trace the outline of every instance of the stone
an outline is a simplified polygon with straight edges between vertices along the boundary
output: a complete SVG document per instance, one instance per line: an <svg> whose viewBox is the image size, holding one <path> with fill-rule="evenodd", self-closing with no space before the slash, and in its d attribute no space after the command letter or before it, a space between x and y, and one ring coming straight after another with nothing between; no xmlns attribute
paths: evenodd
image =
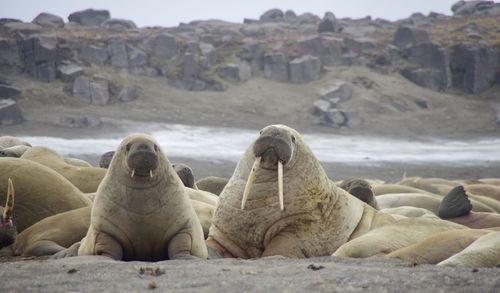
<svg viewBox="0 0 500 293"><path fill-rule="evenodd" d="M299 40L296 45L296 49L304 55L309 54L318 57L320 60L322 65L327 66L343 65L342 56L342 41L338 39L333 37L321 36L313 36L315 37L310 37Z"/></svg>
<svg viewBox="0 0 500 293"><path fill-rule="evenodd" d="M23 22L22 21L18 19L6 18L0 18L0 26L2 26L6 24L15 22L19 23Z"/></svg>
<svg viewBox="0 0 500 293"><path fill-rule="evenodd" d="M284 14L282 10L278 9L272 9L265 12L265 13L260 16L260 21L265 22L281 21L284 17Z"/></svg>
<svg viewBox="0 0 500 293"><path fill-rule="evenodd" d="M162 59L170 59L176 56L178 51L178 47L177 42L174 36L166 33L161 33L153 39L152 48L152 52L155 57Z"/></svg>
<svg viewBox="0 0 500 293"><path fill-rule="evenodd" d="M426 87L438 91L445 91L452 85L450 66L447 50L437 44L429 42L415 45L408 48L403 52L407 57L408 61L415 64L424 69L430 69L434 71L414 71L413 73L409 72L403 76L411 76L413 81L419 84L423 83L431 85L431 87ZM442 76L438 77L437 78L435 70Z"/></svg>
<svg viewBox="0 0 500 293"><path fill-rule="evenodd" d="M42 27L39 25L33 23L15 22L10 22L4 25L3 25L9 33L20 33L24 35L29 35L38 34L42 31Z"/></svg>
<svg viewBox="0 0 500 293"><path fill-rule="evenodd" d="M295 59L289 63L289 78L290 82L295 83L305 83L316 80L320 79L321 65L321 61L316 57L308 55Z"/></svg>
<svg viewBox="0 0 500 293"><path fill-rule="evenodd" d="M81 49L79 53L79 57L83 60L91 64L102 65L106 63L109 58L109 52L107 48L98 47L93 45L88 45L90 46L83 46Z"/></svg>
<svg viewBox="0 0 500 293"><path fill-rule="evenodd" d="M131 20L123 19L110 18L101 23L100 26L103 27L111 29L125 30L130 29L136 29L138 28L136 24Z"/></svg>
<svg viewBox="0 0 500 293"><path fill-rule="evenodd" d="M200 60L204 68L209 68L216 64L217 60L217 55L215 47L211 44L200 42L199 45L200 53L202 57L200 58L203 60Z"/></svg>
<svg viewBox="0 0 500 293"><path fill-rule="evenodd" d="M391 103L391 105L399 111L401 112L405 112L409 111L409 108L405 101L401 100L392 100Z"/></svg>
<svg viewBox="0 0 500 293"><path fill-rule="evenodd" d="M138 95L138 88L134 86L127 86L123 87L118 95L118 100L121 102L128 102L137 99Z"/></svg>
<svg viewBox="0 0 500 293"><path fill-rule="evenodd" d="M40 35L35 35L22 40L22 50L24 58L25 71L38 81L50 82L56 79L56 67L57 45L57 40L55 37Z"/></svg>
<svg viewBox="0 0 500 293"><path fill-rule="evenodd" d="M125 68L127 68L129 64L128 63L128 55L124 40L116 39L110 41L108 46L109 56L110 54L111 65L118 67Z"/></svg>
<svg viewBox="0 0 500 293"><path fill-rule="evenodd" d="M184 54L183 63L183 77L186 78L196 78L200 75L201 68L198 55L189 53Z"/></svg>
<svg viewBox="0 0 500 293"><path fill-rule="evenodd" d="M238 55L238 57L246 61L250 64L252 74L259 72L264 70L264 65L265 43L258 41L252 41L243 45L243 49Z"/></svg>
<svg viewBox="0 0 500 293"><path fill-rule="evenodd" d="M314 25L318 24L321 20L322 19L318 16L312 13L307 12L297 16L297 23L299 26L307 24L310 24Z"/></svg>
<svg viewBox="0 0 500 293"><path fill-rule="evenodd" d="M92 102L92 104L100 106L104 106L104 105L108 104L109 100L110 100L109 89L109 81L108 81L104 79L94 79L96 80L90 82L90 90Z"/></svg>
<svg viewBox="0 0 500 293"><path fill-rule="evenodd" d="M348 125L348 117L345 112L337 109L330 109L322 114L320 118L320 124L326 126L334 128L338 128L347 127Z"/></svg>
<svg viewBox="0 0 500 293"><path fill-rule="evenodd" d="M289 80L288 67L288 59L286 55L282 53L272 53L264 55L264 74L265 78L273 80L278 81L284 82Z"/></svg>
<svg viewBox="0 0 500 293"><path fill-rule="evenodd" d="M57 125L64 127L71 128L92 128L100 126L102 122L99 118L87 116L85 115L77 115L65 114L67 115L60 116Z"/></svg>
<svg viewBox="0 0 500 293"><path fill-rule="evenodd" d="M106 20L110 19L110 13L106 10L101 10L87 9L71 13L68 17L69 22L75 22L83 26L98 26L102 24Z"/></svg>
<svg viewBox="0 0 500 293"><path fill-rule="evenodd" d="M328 111L331 107L331 103L328 101L321 99L313 102L313 115L315 115L319 116Z"/></svg>
<svg viewBox="0 0 500 293"><path fill-rule="evenodd" d="M430 38L428 34L425 30L418 28L410 26L399 26L394 36L393 44L402 49L404 49L410 46L413 46L424 43L430 43Z"/></svg>
<svg viewBox="0 0 500 293"><path fill-rule="evenodd" d="M355 51L356 52L365 52L370 51L376 48L377 45L375 40L367 37L345 37L344 40L344 45L351 50Z"/></svg>
<svg viewBox="0 0 500 293"><path fill-rule="evenodd" d="M338 33L342 32L343 28L343 26L338 22L333 13L329 12L326 12L324 16L322 21L319 23L318 28L318 33L326 33L324 32L331 33Z"/></svg>
<svg viewBox="0 0 500 293"><path fill-rule="evenodd" d="M86 77L80 76L75 79L73 87L73 95L77 97L82 101L89 104L93 102L92 101L90 89L90 80Z"/></svg>
<svg viewBox="0 0 500 293"><path fill-rule="evenodd" d="M197 78L187 77L189 78L177 79L169 79L169 85L179 89L191 91L213 91L220 92L225 90L225 86L221 83L213 80L208 81Z"/></svg>
<svg viewBox="0 0 500 293"><path fill-rule="evenodd" d="M492 48L485 48L475 44L459 44L452 47L452 52L450 63L453 75L453 85L461 89L470 94L478 94L490 88L495 84L498 71L497 70L500 60L499 51Z"/></svg>
<svg viewBox="0 0 500 293"><path fill-rule="evenodd" d="M58 75L61 80L65 82L71 82L75 80L78 77L84 74L84 72L83 68L75 64L61 64L57 69L58 71Z"/></svg>
<svg viewBox="0 0 500 293"><path fill-rule="evenodd" d="M20 109L18 105L14 100L10 99L0 99L0 125L11 125L18 124L24 121L24 119Z"/></svg>
<svg viewBox="0 0 500 293"><path fill-rule="evenodd" d="M32 20L32 23L34 23L43 27L48 28L63 28L64 26L64 20L60 17L56 15L48 13L42 12Z"/></svg>
<svg viewBox="0 0 500 293"><path fill-rule="evenodd" d="M134 67L141 67L147 65L148 61L148 57L146 53L143 51L133 46L129 45L128 47L127 45L128 57L128 62L129 66Z"/></svg>
<svg viewBox="0 0 500 293"><path fill-rule="evenodd" d="M13 73L22 71L24 66L24 62L22 58L22 49L18 42L14 39L0 37L0 68L4 72L13 72Z"/></svg>
<svg viewBox="0 0 500 293"><path fill-rule="evenodd" d="M232 82L240 82L248 80L251 76L251 70L249 65L245 62L241 62L237 64L224 64L216 68L216 72L218 76L227 81Z"/></svg>
<svg viewBox="0 0 500 293"><path fill-rule="evenodd" d="M318 92L318 96L323 100L325 100L332 104L337 104L348 100L352 97L353 91L349 85L344 82L337 82L332 85L321 89Z"/></svg>
<svg viewBox="0 0 500 293"><path fill-rule="evenodd" d="M454 16L495 16L500 15L500 7L499 3L495 3L494 1L459 1L451 7Z"/></svg>
<svg viewBox="0 0 500 293"><path fill-rule="evenodd" d="M402 75L409 80L422 87L436 91L442 91L446 89L445 86L448 83L443 78L442 72L438 70L433 69L413 68L406 68L401 71Z"/></svg>
<svg viewBox="0 0 500 293"><path fill-rule="evenodd" d="M0 85L0 98L6 98L4 99L11 98L16 98L20 96L22 92L18 87L13 86L8 83L1 82Z"/></svg>
<svg viewBox="0 0 500 293"><path fill-rule="evenodd" d="M295 19L297 17L296 13L292 10L286 10L284 16L284 18L288 20L293 19Z"/></svg>

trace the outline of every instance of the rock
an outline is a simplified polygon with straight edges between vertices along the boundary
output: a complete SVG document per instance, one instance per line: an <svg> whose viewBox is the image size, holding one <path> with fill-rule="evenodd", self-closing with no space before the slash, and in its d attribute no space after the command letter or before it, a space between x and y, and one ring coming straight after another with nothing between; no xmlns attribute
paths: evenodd
<svg viewBox="0 0 500 293"><path fill-rule="evenodd" d="M7 83L1 82L0 85L0 98L5 98L3 99L12 98L16 98L20 96L22 92L20 88L11 85Z"/></svg>
<svg viewBox="0 0 500 293"><path fill-rule="evenodd" d="M217 55L215 47L211 44L200 42L199 45L200 53L202 57L200 59L200 63L201 61L203 67L205 68L209 68L213 66L217 61Z"/></svg>
<svg viewBox="0 0 500 293"><path fill-rule="evenodd" d="M57 40L56 38L42 35L37 35L26 38L22 42L23 47L22 51L24 57L25 71L38 81L50 82L56 79L56 72Z"/></svg>
<svg viewBox="0 0 500 293"><path fill-rule="evenodd" d="M451 74L448 54L446 49L434 43L429 42L412 46L406 49L404 53L407 57L409 62L413 63L424 69L430 69L433 71L413 71L407 72L403 75L410 78L413 81L418 84L427 84L431 86L427 88L439 91L446 91L451 85ZM437 72L441 75L440 77L436 76Z"/></svg>
<svg viewBox="0 0 500 293"><path fill-rule="evenodd" d="M102 122L99 118L87 116L85 115L77 115L65 114L67 115L60 116L57 124L60 126L70 128L92 128L100 126Z"/></svg>
<svg viewBox="0 0 500 293"><path fill-rule="evenodd" d="M447 81L443 79L443 75L441 71L433 69L411 68L406 68L401 71L402 75L409 80L422 87L436 91L442 91L447 88L444 88L447 83Z"/></svg>
<svg viewBox="0 0 500 293"><path fill-rule="evenodd" d="M119 39L115 39L110 41L108 46L109 56L110 54L111 65L118 67L125 68L127 68L129 64L128 63L128 55L124 40Z"/></svg>
<svg viewBox="0 0 500 293"><path fill-rule="evenodd" d="M321 99L325 100L334 105L339 103L345 101L349 100L352 96L353 92L352 88L344 82L337 82L331 86L323 88L319 90L318 95Z"/></svg>
<svg viewBox="0 0 500 293"><path fill-rule="evenodd" d="M343 28L343 26L338 22L333 13L329 12L326 12L324 16L322 21L319 24L318 29L318 33L323 33L327 32L334 33L338 33L342 32Z"/></svg>
<svg viewBox="0 0 500 293"><path fill-rule="evenodd" d="M92 104L100 106L104 106L104 105L108 104L109 100L110 100L109 89L109 81L104 79L98 78L90 82L90 90L92 102Z"/></svg>
<svg viewBox="0 0 500 293"><path fill-rule="evenodd" d="M284 13L284 18L288 20L293 19L295 19L297 17L296 13L292 10L286 10L285 15Z"/></svg>
<svg viewBox="0 0 500 293"><path fill-rule="evenodd" d="M38 34L42 31L42 27L39 25L33 23L15 22L10 22L2 26L6 28L7 32L12 33L20 33L24 35L29 35Z"/></svg>
<svg viewBox="0 0 500 293"><path fill-rule="evenodd" d="M268 79L284 82L289 80L288 67L288 59L286 55L282 53L272 53L264 55L264 76Z"/></svg>
<svg viewBox="0 0 500 293"><path fill-rule="evenodd" d="M391 103L391 105L399 111L401 112L405 112L409 111L408 105L407 105L405 101L401 100L392 100Z"/></svg>
<svg viewBox="0 0 500 293"><path fill-rule="evenodd" d="M128 47L127 45L128 51L128 60L129 66L134 67L141 67L147 65L148 61L148 57L146 53L143 51L133 46L129 45Z"/></svg>
<svg viewBox="0 0 500 293"><path fill-rule="evenodd" d="M343 65L342 56L342 41L338 39L333 37L321 36L314 36L316 37L311 37L300 40L296 45L297 50L305 55L306 54L312 55L318 57L320 60L322 65L327 66Z"/></svg>
<svg viewBox="0 0 500 293"><path fill-rule="evenodd" d="M451 7L454 16L484 16L486 15L491 16L495 16L500 15L500 7L499 3L495 3L494 1L459 1Z"/></svg>
<svg viewBox="0 0 500 293"><path fill-rule="evenodd" d="M377 44L375 40L370 38L364 37L355 37L353 38L347 37L344 38L344 43L345 47L356 52L363 52L370 51L376 48Z"/></svg>
<svg viewBox="0 0 500 293"><path fill-rule="evenodd" d="M321 99L313 102L313 115L317 115L319 116L328 111L331 107L331 103L328 101Z"/></svg>
<svg viewBox="0 0 500 293"><path fill-rule="evenodd" d="M237 64L226 64L219 66L216 70L217 75L226 81L233 82L240 82L248 80L251 76L251 70L249 65L245 62L241 62Z"/></svg>
<svg viewBox="0 0 500 293"><path fill-rule="evenodd" d="M420 98L416 98L418 99L414 99L416 100L414 101L417 106L422 109L427 109L429 108L428 101L426 99Z"/></svg>
<svg viewBox="0 0 500 293"><path fill-rule="evenodd" d="M348 117L345 112L337 109L329 109L329 110L325 112L321 115L319 124L330 127L335 128L347 127L348 125Z"/></svg>
<svg viewBox="0 0 500 293"><path fill-rule="evenodd" d="M424 43L430 43L430 37L426 31L415 27L409 26L399 26L394 36L393 44L402 49Z"/></svg>
<svg viewBox="0 0 500 293"><path fill-rule="evenodd" d="M15 22L19 23L23 22L22 21L18 19L6 18L0 18L0 26L2 26L6 24Z"/></svg>
<svg viewBox="0 0 500 293"><path fill-rule="evenodd" d="M80 76L82 77L77 77L74 82L73 89L73 95L77 97L82 101L89 104L92 103L91 95L90 90L90 80L86 77Z"/></svg>
<svg viewBox="0 0 500 293"><path fill-rule="evenodd" d="M297 16L297 23L300 27L300 25L310 24L314 25L318 24L321 20L322 19L318 16L314 14L307 12Z"/></svg>
<svg viewBox="0 0 500 293"><path fill-rule="evenodd" d="M178 47L177 42L174 36L166 33L162 33L157 36L153 39L152 50L153 56L162 59L170 59L176 56L178 51Z"/></svg>
<svg viewBox="0 0 500 293"><path fill-rule="evenodd" d="M321 63L318 57L307 55L300 58L295 59L289 63L289 72L290 82L295 83L305 83L316 80L320 79Z"/></svg>
<svg viewBox="0 0 500 293"><path fill-rule="evenodd" d="M254 41L247 43L243 46L243 50L239 53L238 57L246 61L250 64L252 74L259 72L264 70L264 63L265 43L258 41Z"/></svg>
<svg viewBox="0 0 500 293"><path fill-rule="evenodd" d="M71 13L68 17L69 22L75 22L81 25L86 26L98 26L102 24L106 20L110 19L110 15L109 11L105 10L86 9L86 10L79 11Z"/></svg>
<svg viewBox="0 0 500 293"><path fill-rule="evenodd" d="M83 46L80 51L79 53L79 57L83 60L91 64L102 65L104 65L109 58L109 53L107 48L103 48L91 45L89 46Z"/></svg>
<svg viewBox="0 0 500 293"><path fill-rule="evenodd" d="M121 102L127 102L135 100L138 96L138 88L134 86L125 86L120 92L118 95L118 100Z"/></svg>
<svg viewBox="0 0 500 293"><path fill-rule="evenodd" d="M282 10L278 9L272 9L265 12L265 13L260 16L260 21L265 22L281 21L284 17L284 14Z"/></svg>
<svg viewBox="0 0 500 293"><path fill-rule="evenodd" d="M58 67L58 74L60 79L65 82L71 82L75 80L78 77L84 74L84 70L79 66L75 64L63 64Z"/></svg>
<svg viewBox="0 0 500 293"><path fill-rule="evenodd" d="M48 13L42 12L44 13L41 13L33 19L32 23L34 23L43 27L48 28L63 28L64 26L64 20L60 17L56 15Z"/></svg>
<svg viewBox="0 0 500 293"><path fill-rule="evenodd" d="M488 89L493 86L496 80L497 68L500 62L499 51L492 48L484 48L474 44L457 44L452 49L452 53L450 62L453 74L453 85L461 89L470 94L478 94Z"/></svg>
<svg viewBox="0 0 500 293"><path fill-rule="evenodd" d="M0 38L0 69L3 72L13 72L13 73L22 71L24 66L24 62L22 58L22 49L19 44L15 39L5 38Z"/></svg>
<svg viewBox="0 0 500 293"><path fill-rule="evenodd" d="M196 78L200 75L201 68L198 55L189 53L184 54L183 63L183 77L186 78Z"/></svg>
<svg viewBox="0 0 500 293"><path fill-rule="evenodd" d="M15 101L11 99L0 99L0 125L11 125L18 124L24 121L24 119L21 112L19 107Z"/></svg>
<svg viewBox="0 0 500 293"><path fill-rule="evenodd" d="M179 89L191 91L206 91L204 90L212 91L216 91L218 92L226 90L222 83L212 80L208 81L197 78L188 78L190 77L182 79L169 79L169 84L174 87Z"/></svg>
<svg viewBox="0 0 500 293"><path fill-rule="evenodd" d="M111 29L137 29L137 25L132 21L131 20L123 19L110 18L101 23L100 26L103 27Z"/></svg>
<svg viewBox="0 0 500 293"><path fill-rule="evenodd" d="M402 21L403 24L405 24L413 26L431 26L433 23L433 19L429 17L426 17L424 14L420 13L413 13L410 17Z"/></svg>

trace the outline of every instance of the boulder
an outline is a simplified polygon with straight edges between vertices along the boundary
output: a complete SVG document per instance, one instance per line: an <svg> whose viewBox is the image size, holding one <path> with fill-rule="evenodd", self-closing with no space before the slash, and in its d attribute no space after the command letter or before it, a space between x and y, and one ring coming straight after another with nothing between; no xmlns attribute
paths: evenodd
<svg viewBox="0 0 500 293"><path fill-rule="evenodd" d="M217 60L217 55L215 47L211 44L200 42L199 45L200 53L201 55L200 62L204 68L209 68L216 64Z"/></svg>
<svg viewBox="0 0 500 293"><path fill-rule="evenodd" d="M326 12L324 16L322 21L319 23L318 28L318 33L326 33L324 32L331 33L338 33L342 32L343 28L343 27L337 20L335 16L332 12Z"/></svg>
<svg viewBox="0 0 500 293"><path fill-rule="evenodd" d="M459 1L451 7L454 16L482 16L486 15L493 16L500 15L500 7L499 3L495 3L494 1Z"/></svg>
<svg viewBox="0 0 500 293"><path fill-rule="evenodd" d="M308 54L319 58L322 65L327 66L343 65L342 56L342 40L333 37L321 36L313 36L315 37L310 37L299 40L296 45L296 49L304 55Z"/></svg>
<svg viewBox="0 0 500 293"><path fill-rule="evenodd" d="M48 28L63 28L64 26L64 20L60 17L56 15L48 13L42 12L44 13L41 13L32 20L32 23L34 23L43 27Z"/></svg>
<svg viewBox="0 0 500 293"><path fill-rule="evenodd" d="M131 29L137 29L137 25L132 21L131 20L123 19L110 18L101 23L100 26L105 28L122 30Z"/></svg>
<svg viewBox="0 0 500 293"><path fill-rule="evenodd" d="M312 13L307 12L297 16L296 22L298 26L309 24L314 25L318 24L321 20L322 19L318 16Z"/></svg>
<svg viewBox="0 0 500 293"><path fill-rule="evenodd" d="M39 25L33 23L15 22L10 22L2 26L10 33L20 33L24 35L29 35L38 34L42 31L42 27Z"/></svg>
<svg viewBox="0 0 500 293"><path fill-rule="evenodd" d="M201 68L198 55L190 53L186 53L184 56L183 61L183 77L186 78L197 78L201 72Z"/></svg>
<svg viewBox="0 0 500 293"><path fill-rule="evenodd" d="M313 115L321 116L324 112L326 112L331 108L331 104L330 102L326 100L321 99L313 102Z"/></svg>
<svg viewBox="0 0 500 293"><path fill-rule="evenodd" d="M77 97L82 101L89 104L92 103L91 95L90 90L90 82L89 78L81 76L75 79L73 87L73 95Z"/></svg>
<svg viewBox="0 0 500 293"><path fill-rule="evenodd" d="M353 92L352 88L344 82L337 82L332 85L324 88L323 88L318 91L318 96L323 100L327 101L333 105L349 100L352 96Z"/></svg>
<svg viewBox="0 0 500 293"><path fill-rule="evenodd" d="M83 46L80 51L79 53L79 57L83 60L91 64L102 65L106 63L109 58L109 52L107 48L98 47L93 45L89 45L87 46Z"/></svg>
<svg viewBox="0 0 500 293"><path fill-rule="evenodd" d="M24 119L21 112L19 107L15 101L11 99L0 99L0 125L12 125L21 123Z"/></svg>
<svg viewBox="0 0 500 293"><path fill-rule="evenodd" d="M141 67L147 65L148 61L148 57L146 53L143 51L133 46L129 45L127 46L128 56L128 63L130 67Z"/></svg>
<svg viewBox="0 0 500 293"><path fill-rule="evenodd" d="M496 81L497 71L498 65L500 64L499 55L499 51L492 48L485 48L475 44L457 44L452 49L452 53L450 62L453 75L453 85L461 89L470 94L478 94L492 87Z"/></svg>
<svg viewBox="0 0 500 293"><path fill-rule="evenodd" d="M92 102L92 104L100 106L104 106L104 105L108 104L109 100L110 100L109 87L109 81L105 79L99 78L95 78L94 80L90 82L90 90Z"/></svg>
<svg viewBox="0 0 500 293"><path fill-rule="evenodd" d="M423 69L431 69L429 70L411 70L406 72L403 75L418 84L427 84L431 86L427 88L439 91L446 91L451 85L451 74L448 54L446 49L434 43L429 42L415 45L407 48L404 52L409 62L416 64ZM437 76L438 73L441 76Z"/></svg>
<svg viewBox="0 0 500 293"><path fill-rule="evenodd" d="M79 66L75 64L61 64L57 69L59 78L63 81L66 82L71 82L73 81L78 77L84 74L84 70Z"/></svg>
<svg viewBox="0 0 500 293"><path fill-rule="evenodd" d="M24 62L22 56L22 48L18 42L14 39L6 38L0 38L0 69L3 72L13 72L13 73L22 71L24 66Z"/></svg>
<svg viewBox="0 0 500 293"><path fill-rule="evenodd" d="M288 20L295 19L297 17L296 13L292 10L286 10L284 16L284 18Z"/></svg>
<svg viewBox="0 0 500 293"><path fill-rule="evenodd" d="M284 14L282 10L278 9L272 9L265 12L265 13L260 16L260 21L265 22L281 21L284 17Z"/></svg>
<svg viewBox="0 0 500 293"><path fill-rule="evenodd" d="M6 82L1 82L0 80L0 98L5 98L3 99L11 98L15 98L20 96L22 92L18 87L13 86L10 84Z"/></svg>
<svg viewBox="0 0 500 293"><path fill-rule="evenodd" d="M109 42L108 46L109 56L110 54L111 65L118 67L125 68L127 68L129 64L128 63L128 55L125 43L126 42L120 39L114 39Z"/></svg>
<svg viewBox="0 0 500 293"><path fill-rule="evenodd" d="M99 118L87 116L85 115L79 115L65 114L67 115L60 116L57 125L64 127L71 128L91 128L100 126L102 122Z"/></svg>
<svg viewBox="0 0 500 293"><path fill-rule="evenodd" d="M238 55L238 57L246 61L250 64L252 74L264 70L264 61L265 47L265 43L258 41L252 41L243 45L243 49Z"/></svg>
<svg viewBox="0 0 500 293"><path fill-rule="evenodd" d="M344 111L337 109L330 109L320 114L319 120L319 124L325 126L335 128L349 127L349 118L348 114Z"/></svg>
<svg viewBox="0 0 500 293"><path fill-rule="evenodd" d="M430 43L430 38L428 34L425 30L411 26L399 26L394 36L393 44L402 49L404 49L410 46L413 46L424 43Z"/></svg>
<svg viewBox="0 0 500 293"><path fill-rule="evenodd" d="M214 80L204 80L197 78L188 77L188 78L179 79L181 78L173 79L169 79L169 85L179 89L191 91L204 91L206 90L211 91L215 91L220 92L226 90L223 84Z"/></svg>
<svg viewBox="0 0 500 293"><path fill-rule="evenodd" d="M290 82L295 83L305 83L316 80L320 79L321 65L321 61L316 57L308 55L295 59L289 63L289 78Z"/></svg>
<svg viewBox="0 0 500 293"><path fill-rule="evenodd" d="M402 75L409 80L422 87L436 91L442 91L446 90L447 80L445 80L441 71L433 69L415 68L406 68L401 71Z"/></svg>
<svg viewBox="0 0 500 293"><path fill-rule="evenodd" d="M135 100L138 96L138 88L134 86L127 86L123 87L118 95L118 100L121 102L127 102Z"/></svg>
<svg viewBox="0 0 500 293"><path fill-rule="evenodd" d="M75 22L81 25L86 26L98 26L102 24L106 20L110 19L110 15L109 11L105 10L86 9L86 10L79 11L71 13L68 17L69 22Z"/></svg>
<svg viewBox="0 0 500 293"><path fill-rule="evenodd" d="M2 26L6 24L15 22L19 23L23 22L22 21L18 19L6 18L0 18L0 26Z"/></svg>
<svg viewBox="0 0 500 293"><path fill-rule="evenodd" d="M232 82L240 82L248 80L251 76L251 70L249 65L245 62L241 62L236 64L224 64L220 66L215 70L218 76L227 81Z"/></svg>
<svg viewBox="0 0 500 293"><path fill-rule="evenodd" d="M50 82L56 79L56 67L57 45L57 40L55 37L40 35L35 35L22 40L22 50L24 58L25 71L38 81Z"/></svg>
<svg viewBox="0 0 500 293"><path fill-rule="evenodd" d="M288 63L288 59L286 55L282 53L271 53L264 55L264 74L265 78L273 80L278 81L284 82L289 80Z"/></svg>
<svg viewBox="0 0 500 293"><path fill-rule="evenodd" d="M376 48L377 44L375 40L367 37L345 37L344 39L344 43L345 47L355 52L363 52L370 51Z"/></svg>
<svg viewBox="0 0 500 293"><path fill-rule="evenodd" d="M176 56L178 51L178 45L176 40L174 36L166 33L161 33L154 38L152 42L152 54L156 57L162 59L170 59Z"/></svg>

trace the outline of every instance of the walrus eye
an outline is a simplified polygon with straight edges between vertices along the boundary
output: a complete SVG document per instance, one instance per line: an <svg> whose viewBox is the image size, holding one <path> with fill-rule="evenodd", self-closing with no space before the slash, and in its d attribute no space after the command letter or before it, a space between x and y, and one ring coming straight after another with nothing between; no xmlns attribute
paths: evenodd
<svg viewBox="0 0 500 293"><path fill-rule="evenodd" d="M159 149L157 145L155 143L154 148L155 152L158 152Z"/></svg>
<svg viewBox="0 0 500 293"><path fill-rule="evenodd" d="M263 131L262 130L258 133L261 135L262 135Z"/></svg>
<svg viewBox="0 0 500 293"><path fill-rule="evenodd" d="M295 137L293 134L291 137L292 143L295 143Z"/></svg>
<svg viewBox="0 0 500 293"><path fill-rule="evenodd" d="M127 152L130 151L131 145L129 144L126 145L126 150Z"/></svg>

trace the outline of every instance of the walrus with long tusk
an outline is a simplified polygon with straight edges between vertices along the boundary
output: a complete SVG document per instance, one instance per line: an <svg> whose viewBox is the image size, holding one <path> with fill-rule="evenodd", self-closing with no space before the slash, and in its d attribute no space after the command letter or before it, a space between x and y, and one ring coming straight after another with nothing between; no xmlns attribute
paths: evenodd
<svg viewBox="0 0 500 293"><path fill-rule="evenodd" d="M212 256L251 258L279 255L300 258L327 255L331 255L339 246L369 230L394 221L391 216L379 213L374 209L336 186L328 177L318 161L296 130L283 125L272 125L263 129L255 142L251 144L237 166L231 178L221 194L214 216L207 241Z"/></svg>
<svg viewBox="0 0 500 293"><path fill-rule="evenodd" d="M5 247L11 245L15 241L17 233L17 229L16 229L13 217L14 197L14 189L13 184L11 179L9 177L8 182L8 188L5 207L0 207L1 216L0 219L0 248Z"/></svg>
<svg viewBox="0 0 500 293"><path fill-rule="evenodd" d="M161 149L152 137L144 134L137 134L126 137L121 143L113 157L105 177L99 187L92 208L90 226L78 250L78 255L103 255L118 260L131 260L154 261L169 259L190 258L194 257L207 258L207 249L205 245L202 228L190 201L185 188Z"/></svg>

